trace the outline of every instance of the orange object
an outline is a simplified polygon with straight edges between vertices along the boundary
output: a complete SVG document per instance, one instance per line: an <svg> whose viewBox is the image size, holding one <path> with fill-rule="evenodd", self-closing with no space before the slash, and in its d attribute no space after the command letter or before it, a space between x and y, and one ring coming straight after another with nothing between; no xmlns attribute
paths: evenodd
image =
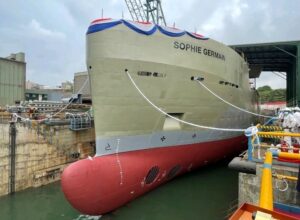
<svg viewBox="0 0 300 220"><path fill-rule="evenodd" d="M272 219L283 220L299 220L299 218L284 214L280 212L275 211L271 211L257 206L246 203L240 207L240 208L235 211L233 215L228 219L231 220L253 220L252 216L258 211L264 213L269 214L274 218Z"/></svg>
<svg viewBox="0 0 300 220"><path fill-rule="evenodd" d="M293 146L293 152L295 153L299 153L299 151L300 145L297 143L296 142Z"/></svg>
<svg viewBox="0 0 300 220"><path fill-rule="evenodd" d="M281 152L288 152L288 143L287 145L286 141L282 140L281 143Z"/></svg>

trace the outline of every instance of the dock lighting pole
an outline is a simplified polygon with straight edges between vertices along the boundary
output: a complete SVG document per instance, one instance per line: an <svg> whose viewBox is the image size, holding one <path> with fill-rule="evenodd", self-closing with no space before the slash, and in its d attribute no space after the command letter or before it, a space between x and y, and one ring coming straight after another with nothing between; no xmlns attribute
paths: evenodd
<svg viewBox="0 0 300 220"><path fill-rule="evenodd" d="M259 205L262 209L263 208L273 211L273 195L272 176L272 153L271 151L267 151L265 157L265 161L264 161L262 177L261 184L260 198Z"/></svg>

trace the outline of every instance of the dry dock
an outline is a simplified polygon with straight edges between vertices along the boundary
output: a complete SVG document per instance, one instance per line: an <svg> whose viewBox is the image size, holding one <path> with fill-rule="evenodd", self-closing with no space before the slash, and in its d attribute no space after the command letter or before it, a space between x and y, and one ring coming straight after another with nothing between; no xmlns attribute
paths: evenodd
<svg viewBox="0 0 300 220"><path fill-rule="evenodd" d="M70 124L52 125L48 125L44 123L37 123L34 121L30 122L10 123L11 119L11 114L6 112L0 112L0 156L1 160L0 167L0 196L4 195L25 189L29 187L35 187L47 184L56 181L60 179L60 175L63 170L68 164L88 156L93 156L95 151L95 134L93 126L92 128L76 131L69 129Z"/></svg>

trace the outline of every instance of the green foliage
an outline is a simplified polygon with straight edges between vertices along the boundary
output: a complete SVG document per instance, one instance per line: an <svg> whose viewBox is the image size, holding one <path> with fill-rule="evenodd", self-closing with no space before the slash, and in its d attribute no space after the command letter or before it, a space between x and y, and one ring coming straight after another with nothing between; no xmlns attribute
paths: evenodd
<svg viewBox="0 0 300 220"><path fill-rule="evenodd" d="M257 90L260 96L260 99L261 103L277 101L285 101L286 99L286 89L277 89L273 90L270 86L264 86L257 89Z"/></svg>

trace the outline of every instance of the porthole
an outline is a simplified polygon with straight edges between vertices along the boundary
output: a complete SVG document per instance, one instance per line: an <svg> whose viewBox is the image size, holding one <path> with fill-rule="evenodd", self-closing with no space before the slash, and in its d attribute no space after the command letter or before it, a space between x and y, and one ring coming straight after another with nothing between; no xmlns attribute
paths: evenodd
<svg viewBox="0 0 300 220"><path fill-rule="evenodd" d="M170 171L169 171L167 175L167 179L170 179L174 177L178 174L181 169L181 166L179 165L174 166Z"/></svg>
<svg viewBox="0 0 300 220"><path fill-rule="evenodd" d="M219 81L219 84L224 84L226 82L222 81Z"/></svg>
<svg viewBox="0 0 300 220"><path fill-rule="evenodd" d="M146 184L150 184L155 180L159 173L159 167L157 166L155 166L151 168L148 173L146 177L145 182Z"/></svg>

